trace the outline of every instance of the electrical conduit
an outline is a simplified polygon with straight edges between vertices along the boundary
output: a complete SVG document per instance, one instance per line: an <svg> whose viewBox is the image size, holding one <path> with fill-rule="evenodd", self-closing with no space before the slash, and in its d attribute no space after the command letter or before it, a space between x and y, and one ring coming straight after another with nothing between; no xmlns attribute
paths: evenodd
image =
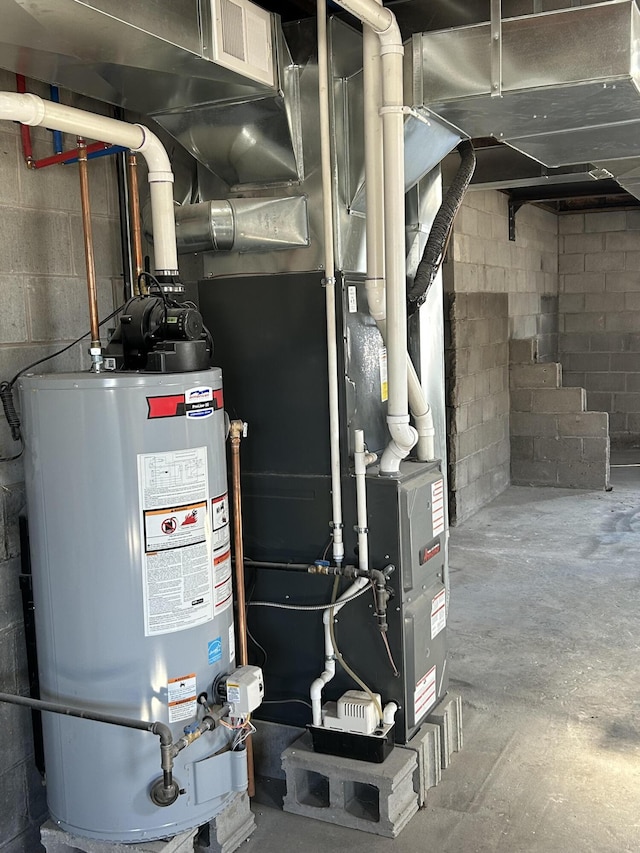
<svg viewBox="0 0 640 853"><path fill-rule="evenodd" d="M17 121L30 126L42 126L85 137L102 140L140 152L148 163L154 239L154 250L156 274L164 276L174 276L178 274L178 269L173 206L173 174L167 153L159 139L147 128L138 124L132 124L45 100L36 95L5 92L0 92L0 120Z"/></svg>
<svg viewBox="0 0 640 853"><path fill-rule="evenodd" d="M323 214L323 227L325 262L325 277L324 281L326 309L330 438L332 513L333 558L336 565L341 565L344 558L342 503L340 472L340 436L338 386L337 332L335 297L335 271L333 221L333 201L330 138L330 123L328 77L328 53L326 0L318 0L317 9L318 44L319 104Z"/></svg>

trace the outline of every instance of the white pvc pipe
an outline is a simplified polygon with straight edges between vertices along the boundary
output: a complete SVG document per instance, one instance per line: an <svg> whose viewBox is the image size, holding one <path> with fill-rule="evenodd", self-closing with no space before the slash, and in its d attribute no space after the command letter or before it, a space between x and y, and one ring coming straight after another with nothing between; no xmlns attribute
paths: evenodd
<svg viewBox="0 0 640 853"><path fill-rule="evenodd" d="M398 710L398 706L396 702L391 701L384 706L383 713L383 723L390 725L394 723L395 717Z"/></svg>
<svg viewBox="0 0 640 853"><path fill-rule="evenodd" d="M404 220L404 122L403 99L403 49L401 35L394 15L375 0L338 0L339 4L372 28L379 38L382 76L382 119L385 228L384 237L386 276L386 332L388 352L388 373L389 393L387 423L392 438L381 458L380 474L393 475L398 473L400 464L418 440L418 434L409 421L407 358L406 272ZM378 276L368 270L370 298L375 300ZM379 297L373 310L380 314ZM367 108L370 119L372 115L371 102ZM376 73L369 68L366 75ZM368 75L368 86L372 79Z"/></svg>
<svg viewBox="0 0 640 853"><path fill-rule="evenodd" d="M384 231L383 150L380 95L381 85L380 46L378 36L370 27L365 25L363 35L363 69L365 157L366 217L366 239L367 261L366 289L369 311L376 322L385 341L387 336L386 327ZM409 404L418 435L416 450L419 461L429 461L435 458L435 433L431 409L426 400L423 389L410 356L407 351L408 391Z"/></svg>
<svg viewBox="0 0 640 853"><path fill-rule="evenodd" d="M325 289L329 399L330 449L331 469L333 560L339 566L344 558L342 503L340 468L340 436L338 378L337 333L335 295L335 272L333 218L333 199L331 157L329 92L328 83L328 53L326 0L318 0L317 10L318 44L319 104L322 189L325 269Z"/></svg>
<svg viewBox="0 0 640 853"><path fill-rule="evenodd" d="M345 600L353 597L357 591L371 582L365 577L359 577L354 582L336 601L333 605L326 608L323 612L323 620L325 651L325 669L318 678L313 681L310 690L310 695L312 706L312 721L314 726L322 726L322 692L325 685L334 678L336 666L335 661L335 651L331 640L330 627L330 619L336 615L346 602Z"/></svg>
<svg viewBox="0 0 640 853"><path fill-rule="evenodd" d="M139 151L148 163L154 237L155 272L166 275L177 275L178 269L173 206L173 175L168 155L159 139L147 128L141 125L128 123L45 100L33 94L24 94L9 92L0 92L0 120L17 121L30 126L45 126L50 129L64 132L125 147L133 151Z"/></svg>
<svg viewBox="0 0 640 853"><path fill-rule="evenodd" d="M357 533L358 537L358 560L359 568L364 571L369 571L368 534L368 521L366 487L366 454L363 429L354 430L354 438L355 442L354 453L355 476L356 480Z"/></svg>

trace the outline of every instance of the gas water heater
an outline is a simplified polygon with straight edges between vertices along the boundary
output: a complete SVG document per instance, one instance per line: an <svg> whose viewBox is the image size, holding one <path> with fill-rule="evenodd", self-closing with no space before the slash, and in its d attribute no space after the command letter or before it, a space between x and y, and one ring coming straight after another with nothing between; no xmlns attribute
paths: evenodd
<svg viewBox="0 0 640 853"><path fill-rule="evenodd" d="M41 699L124 717L168 723L175 741L190 735L213 698L213 682L235 669L229 515L225 457L225 426L221 371L216 368L180 373L76 373L25 377L21 383L27 487ZM71 833L116 842L137 842L174 835L210 821L247 782L246 752L228 724L218 725L176 756L173 770L177 798L169 804L154 802L154 788L161 773L157 740L152 734L44 712L43 718L48 804L53 821ZM246 709L235 709L240 720Z"/></svg>

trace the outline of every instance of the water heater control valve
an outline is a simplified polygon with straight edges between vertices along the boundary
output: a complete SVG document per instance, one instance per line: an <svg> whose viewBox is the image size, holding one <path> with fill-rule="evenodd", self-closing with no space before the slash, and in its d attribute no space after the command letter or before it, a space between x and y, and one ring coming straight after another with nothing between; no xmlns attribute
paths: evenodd
<svg viewBox="0 0 640 853"><path fill-rule="evenodd" d="M229 715L234 718L246 718L262 703L264 696L264 687L263 674L260 666L246 665L237 668L229 674L222 677L216 685L216 690L220 697L229 707Z"/></svg>

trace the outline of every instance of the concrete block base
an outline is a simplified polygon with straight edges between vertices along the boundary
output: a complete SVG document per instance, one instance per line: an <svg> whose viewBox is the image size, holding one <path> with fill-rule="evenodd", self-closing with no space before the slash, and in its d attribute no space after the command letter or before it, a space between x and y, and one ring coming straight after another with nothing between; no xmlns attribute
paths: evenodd
<svg viewBox="0 0 640 853"><path fill-rule="evenodd" d="M414 777L414 788L418 796L418 804L420 808L425 806L428 789L437 786L441 779L442 766L441 747L441 729L439 725L427 722L421 726L417 733L408 742L404 748L416 752L418 765Z"/></svg>
<svg viewBox="0 0 640 853"><path fill-rule="evenodd" d="M255 829L255 818L250 806L249 795L245 791L237 794L222 812L215 817L197 836L194 850L198 853L232 853L249 838Z"/></svg>
<svg viewBox="0 0 640 853"><path fill-rule="evenodd" d="M453 753L461 750L463 745L462 708L462 696L450 690L428 716L427 722L437 725L440 730L442 768L446 769L450 764Z"/></svg>
<svg viewBox="0 0 640 853"><path fill-rule="evenodd" d="M197 829L182 833L169 840L163 841L144 842L137 844L114 843L81 837L68 833L61 829L52 821L48 820L40 828L41 842L47 853L193 853L194 847L194 839Z"/></svg>
<svg viewBox="0 0 640 853"><path fill-rule="evenodd" d="M282 760L286 778L287 791L284 801L284 811L387 837L396 837L418 810L418 799L414 787L414 777L417 767L416 751L396 747L382 764L375 764L313 752L310 734L306 733L282 753Z"/></svg>
<svg viewBox="0 0 640 853"><path fill-rule="evenodd" d="M143 842L134 844L114 843L81 837L68 833L61 829L51 820L46 821L40 828L41 842L47 853L195 853L232 853L251 835L255 828L255 819L250 807L250 802L246 792L240 792L235 795L224 809L205 827L184 832L167 840Z"/></svg>

